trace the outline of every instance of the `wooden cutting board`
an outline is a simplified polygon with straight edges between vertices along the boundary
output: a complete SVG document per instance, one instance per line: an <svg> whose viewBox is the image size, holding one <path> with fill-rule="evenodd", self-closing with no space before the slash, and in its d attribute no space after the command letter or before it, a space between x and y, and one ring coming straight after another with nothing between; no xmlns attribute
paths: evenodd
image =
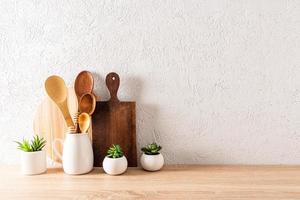
<svg viewBox="0 0 300 200"><path fill-rule="evenodd" d="M111 97L109 101L98 101L96 107L95 111L93 115L93 140L94 162L94 166L102 166L102 162L106 155L108 148L113 144L119 144L123 150L124 154L127 158L129 167L137 167L136 136L136 123L135 125L136 117L136 107L135 102L122 102L118 100L117 93L119 87L120 81L118 74L114 73L109 73L106 78L106 84L109 91Z"/></svg>
<svg viewBox="0 0 300 200"><path fill-rule="evenodd" d="M46 97L38 107L33 120L34 133L41 136L45 138L47 142L46 145L47 156L55 162L61 163L61 161L57 155L55 155L53 148L53 143L56 138L64 140L65 134L68 130L65 121L61 112L52 100L47 96ZM71 116L74 116L78 109L78 104L76 95L73 88L68 88L68 106ZM62 154L62 146L57 142L56 146L59 153ZM89 128L89 135L92 139L92 128Z"/></svg>

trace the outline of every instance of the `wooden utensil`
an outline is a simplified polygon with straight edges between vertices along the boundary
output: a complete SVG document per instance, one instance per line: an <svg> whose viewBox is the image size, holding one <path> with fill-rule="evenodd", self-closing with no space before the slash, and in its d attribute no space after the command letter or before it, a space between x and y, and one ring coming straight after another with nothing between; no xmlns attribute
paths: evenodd
<svg viewBox="0 0 300 200"><path fill-rule="evenodd" d="M87 113L84 112L80 114L78 118L78 122L81 133L86 133L90 125L90 120L91 122L90 115Z"/></svg>
<svg viewBox="0 0 300 200"><path fill-rule="evenodd" d="M74 124L70 115L69 110L67 104L67 88L64 81L61 77L55 75L48 77L48 78L45 82L45 88L47 93L50 98L54 101L61 111L63 115L68 127L74 127Z"/></svg>
<svg viewBox="0 0 300 200"><path fill-rule="evenodd" d="M58 156L54 152L52 144L55 138L59 139L64 140L65 134L69 131L63 117L62 113L52 100L47 96L46 96L38 107L35 114L33 124L34 132L35 134L43 137L47 140L46 147L47 156L52 160L56 162L61 163L61 161ZM68 89L68 106L71 116L75 116L78 111L78 104L76 95L73 87ZM90 139L92 139L92 122L88 131ZM56 148L62 156L62 148L58 142Z"/></svg>
<svg viewBox="0 0 300 200"><path fill-rule="evenodd" d="M109 101L97 102L96 108L92 118L93 124L93 139L94 161L94 166L102 166L102 162L106 154L108 148L113 144L119 144L123 150L126 157L127 157L129 166L133 167L137 166L136 138L136 126L135 121L136 119L135 102L120 102L117 96L117 92L119 87L120 81L118 74L111 72L106 77L106 84L109 91L111 97Z"/></svg>
<svg viewBox="0 0 300 200"><path fill-rule="evenodd" d="M83 94L88 93L92 93L93 88L94 86L94 82L92 74L88 71L81 71L77 76L75 80L75 87L74 85L75 92L79 103L79 101Z"/></svg>
<svg viewBox="0 0 300 200"><path fill-rule="evenodd" d="M80 99L79 102L79 112L82 113L84 112L90 115L92 115L94 112L96 105L96 98L92 93L88 92L88 93L83 94Z"/></svg>

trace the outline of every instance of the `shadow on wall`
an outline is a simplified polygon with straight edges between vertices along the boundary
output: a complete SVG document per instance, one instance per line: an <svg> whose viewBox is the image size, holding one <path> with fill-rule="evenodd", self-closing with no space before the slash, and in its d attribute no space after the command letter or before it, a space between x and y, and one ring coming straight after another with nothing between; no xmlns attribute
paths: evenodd
<svg viewBox="0 0 300 200"><path fill-rule="evenodd" d="M162 152L165 158L166 163L180 164L187 163L194 164L205 163L219 163L223 159L219 157L223 154L214 150L212 153L212 149L204 146L198 146L194 149L186 149L189 145L190 140L176 140L176 144L172 143L175 138L170 138L170 134L164 132L165 128L159 115L159 104L156 102L150 103L143 103L144 99L141 98L143 93L144 84L143 80L138 77L125 75L120 74L120 87L118 93L119 101L136 101L136 130L137 148L138 158L141 154L141 147L149 143L156 142L163 146ZM109 100L110 96L109 92L106 86L105 79L106 75L102 76L94 72L93 74L95 82L95 94L100 97L100 101L105 101ZM182 163L178 163L178 159L179 157Z"/></svg>
<svg viewBox="0 0 300 200"><path fill-rule="evenodd" d="M158 125L157 121L158 117L158 107L154 104L150 104L142 103L141 96L143 88L143 82L140 78L136 77L125 77L124 82L124 91L126 91L126 96L128 96L134 101L136 101L136 114L137 146L138 157L140 157L142 153L140 149L143 146L154 141L158 143L162 143L160 134Z"/></svg>
<svg viewBox="0 0 300 200"><path fill-rule="evenodd" d="M92 74L94 79L94 92L97 97L97 101L105 101L109 99L110 97L108 89L106 88L105 77L99 75L98 73L91 71Z"/></svg>
<svg viewBox="0 0 300 200"><path fill-rule="evenodd" d="M220 162L219 158L214 156L211 152L207 152L207 148L198 146L194 149L186 149L189 145L189 141L178 141L177 145L184 144L182 149L177 148L172 141L174 141L174 138L170 138L170 134L167 134L164 132L165 128L163 123L158 120L161 120L160 115L158 102L148 103L143 103L143 99L140 98L143 93L143 82L140 78L136 77L124 77L124 83L123 92L132 99L136 102L136 110L137 118L136 116L137 134L137 146L138 156L140 157L142 153L140 149L143 146L150 143L155 142L163 146L162 151L166 163L180 164L189 163L194 164L198 164L205 161L212 163L216 162L216 163ZM180 157L181 163L178 162Z"/></svg>

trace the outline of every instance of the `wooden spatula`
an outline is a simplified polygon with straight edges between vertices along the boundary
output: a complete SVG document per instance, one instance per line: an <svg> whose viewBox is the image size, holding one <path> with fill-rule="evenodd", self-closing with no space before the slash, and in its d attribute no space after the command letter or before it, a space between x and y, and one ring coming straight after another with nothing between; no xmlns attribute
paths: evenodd
<svg viewBox="0 0 300 200"><path fill-rule="evenodd" d="M67 103L67 88L64 81L61 77L54 75L49 77L48 78L45 82L45 88L48 95L56 104L59 108L63 115L68 127L74 127L74 124L72 119L70 115Z"/></svg>
<svg viewBox="0 0 300 200"><path fill-rule="evenodd" d="M101 166L103 160L106 155L107 149L113 144L119 144L123 150L126 157L128 161L128 165L131 167L137 166L136 138L136 126L135 121L136 119L135 102L120 102L117 96L117 92L119 87L120 81L118 74L114 73L109 73L106 78L106 84L109 91L111 97L109 101L97 102L95 111L93 115L93 139L94 161L94 166Z"/></svg>

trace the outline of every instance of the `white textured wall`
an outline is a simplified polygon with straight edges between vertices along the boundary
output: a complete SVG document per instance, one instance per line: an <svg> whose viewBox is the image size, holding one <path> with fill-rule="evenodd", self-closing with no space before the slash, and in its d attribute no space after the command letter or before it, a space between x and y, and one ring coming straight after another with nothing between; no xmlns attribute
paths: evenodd
<svg viewBox="0 0 300 200"><path fill-rule="evenodd" d="M300 1L275 0L219 1L207 0L161 0L104 0L0 0L0 129L0 163L17 163L19 154L12 141L32 134L32 120L36 107L44 96L43 82L49 75L60 74L71 87L78 72L85 69L92 71L96 79L96 94L105 99L109 97L104 85L105 75L112 70L118 72L121 77L120 99L137 101L137 122L138 146L155 140L163 146L163 150L167 163L230 164L300 164Z"/></svg>

